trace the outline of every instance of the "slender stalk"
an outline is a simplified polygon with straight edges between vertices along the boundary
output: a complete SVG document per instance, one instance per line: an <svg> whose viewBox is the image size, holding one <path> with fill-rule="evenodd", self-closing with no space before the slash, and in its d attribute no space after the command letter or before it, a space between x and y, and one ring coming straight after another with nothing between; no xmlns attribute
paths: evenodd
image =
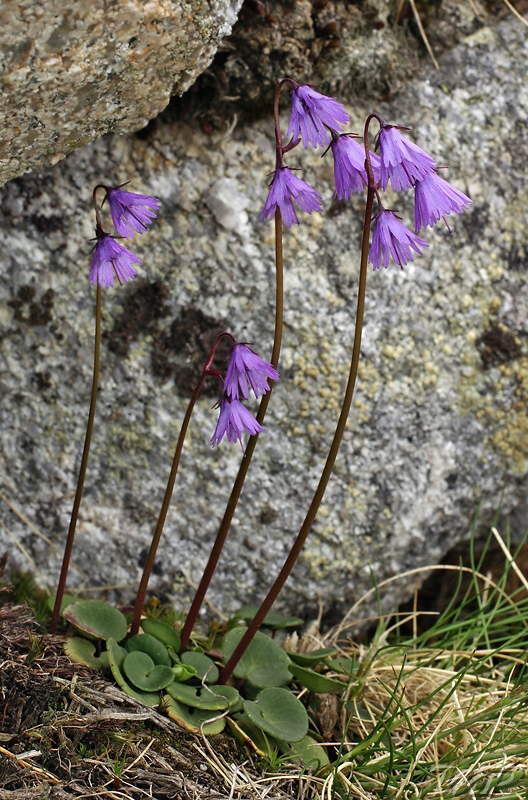
<svg viewBox="0 0 528 800"><path fill-rule="evenodd" d="M214 544L181 633L181 653L185 650L195 624L197 617L224 546L258 439L258 433L250 437L231 492ZM282 238L282 219L278 209L275 214L275 245L276 267L276 308L274 341L270 364L277 369L281 346L283 323L283 261ZM274 381L270 381L270 391L262 397L256 417L259 424L263 422L268 406Z"/></svg>
<svg viewBox="0 0 528 800"><path fill-rule="evenodd" d="M94 359L91 398L84 446L76 491L67 538L52 617L50 629L51 635L56 632L70 561L83 491L93 429L96 405L100 368L101 318L102 294L101 286L97 283L96 298Z"/></svg>
<svg viewBox="0 0 528 800"><path fill-rule="evenodd" d="M226 540L258 439L258 433L250 437L231 492L217 535L201 580L194 597L181 634L181 653L185 650ZM276 287L275 322L274 340L270 364L277 369L281 346L283 325L283 251L282 218L278 207L275 214L275 241ZM276 170L283 168L283 154L296 146L297 142L292 141L284 148L280 123L279 106L281 89L288 83L293 89L299 85L290 78L284 78L276 87L273 103L276 144ZM258 423L262 424L267 410L273 385L271 380L269 392L262 397L256 417Z"/></svg>
<svg viewBox="0 0 528 800"><path fill-rule="evenodd" d="M242 655L261 625L289 576L306 541L325 493L342 439L350 410L358 371L364 313L370 230L375 189L368 147L368 127L374 115L370 115L367 119L365 126L366 169L368 178L367 197L363 232L354 339L348 380L341 410L331 445L319 482L300 530L279 574L245 633L221 673L218 681L223 684L228 680Z"/></svg>
<svg viewBox="0 0 528 800"><path fill-rule="evenodd" d="M215 353L220 340L226 335L232 338L230 334L222 333L217 338L208 357L206 364L198 380L188 405L181 427L176 446L171 469L164 497L153 536L136 597L131 625L131 633L136 634L139 629L148 583L161 536L166 519L172 496L186 434L193 410L206 377L210 375L218 375L217 371L211 368Z"/></svg>

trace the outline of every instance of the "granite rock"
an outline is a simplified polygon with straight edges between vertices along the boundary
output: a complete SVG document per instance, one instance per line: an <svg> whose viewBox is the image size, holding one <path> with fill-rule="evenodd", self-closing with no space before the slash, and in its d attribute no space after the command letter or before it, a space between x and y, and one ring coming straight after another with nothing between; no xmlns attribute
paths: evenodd
<svg viewBox="0 0 528 800"><path fill-rule="evenodd" d="M220 40L230 32L243 0L154 0L147 2L136 0L109 3L99 0L85 4L73 0L4 2L0 8L0 84L2 95L0 122L2 145L0 152L0 184L26 171L55 164L70 151L110 131L120 133L141 129L166 106L172 94L184 92L212 60Z"/></svg>
<svg viewBox="0 0 528 800"><path fill-rule="evenodd" d="M225 137L208 136L199 126L163 119L140 137L110 135L76 150L54 168L10 182L2 192L0 297L0 488L3 496L34 525L33 529L1 499L1 541L21 567L33 564L42 583L56 580L79 465L90 384L94 296L87 279L93 223L90 199L93 184L132 181L131 189L160 196L163 208L151 230L132 245L144 262L137 282L105 292L102 372L95 434L73 560L71 584L120 586L119 599L131 600L160 505L176 438L192 384L213 336L226 327L265 357L270 353L273 330L273 227L258 221L273 163L273 127L270 119L238 127ZM485 524L501 502L506 513L526 498L528 429L526 352L528 188L524 166L528 161L527 29L514 20L478 32L441 58L439 72L427 68L390 103L378 109L388 121L412 127L414 140L450 167L447 178L474 199L471 211L424 235L431 245L414 263L369 274L359 385L341 452L313 532L277 607L310 615L322 595L325 609L341 612L371 586L371 570L379 584L407 570L433 563L468 532L478 508ZM239 604L258 600L277 571L301 522L324 461L346 377L354 320L363 197L346 204L333 201L331 162L299 147L288 158L322 194L327 213L302 217L300 225L285 233L285 334L278 383L220 567L211 587L210 600L228 613ZM225 443L211 451L218 387L213 382L197 404L151 586L178 604L185 604L200 576L241 457L240 448ZM388 609L415 585L413 575L383 588ZM412 218L411 197L390 198L408 224ZM373 106L350 108L355 131Z"/></svg>

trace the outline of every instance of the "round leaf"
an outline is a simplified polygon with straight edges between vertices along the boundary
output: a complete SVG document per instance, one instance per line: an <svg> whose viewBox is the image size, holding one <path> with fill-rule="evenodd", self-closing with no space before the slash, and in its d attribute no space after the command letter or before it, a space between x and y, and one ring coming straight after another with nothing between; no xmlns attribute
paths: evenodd
<svg viewBox="0 0 528 800"><path fill-rule="evenodd" d="M121 671L121 667L123 663L126 653L113 639L108 639L107 644L107 648L109 663L112 673L116 681L122 690L147 706L154 707L158 706L160 701L160 697L159 693L144 692L133 689L127 682Z"/></svg>
<svg viewBox="0 0 528 800"><path fill-rule="evenodd" d="M287 689L274 687L264 689L260 692L255 701L244 701L244 711L254 725L278 739L290 742L298 742L307 734L309 722L306 710L300 701Z"/></svg>
<svg viewBox="0 0 528 800"><path fill-rule="evenodd" d="M133 685L138 688L145 691L158 691L170 685L174 680L174 676L171 668L165 665L156 665L152 659L147 653L139 651L134 651L129 653L125 658L122 665L122 669Z"/></svg>
<svg viewBox="0 0 528 800"><path fill-rule="evenodd" d="M227 718L227 723L233 734L240 742L248 744L253 748L258 755L268 758L270 757L276 743L274 739L269 737L260 729L248 720L245 716L242 718L234 719L230 717Z"/></svg>
<svg viewBox="0 0 528 800"><path fill-rule="evenodd" d="M300 761L306 766L311 767L315 772L330 764L330 761L326 750L314 740L311 736L307 735L301 741L291 744L279 741L279 746L283 753L287 754L293 761Z"/></svg>
<svg viewBox="0 0 528 800"><path fill-rule="evenodd" d="M241 679L246 678L251 685L260 688L276 686L282 686L289 683L292 677L288 669L290 659L284 650L265 634L257 632L235 668L233 673L235 677ZM239 627L233 629L226 634L222 646L224 661L227 662L247 629Z"/></svg>
<svg viewBox="0 0 528 800"><path fill-rule="evenodd" d="M127 634L127 623L123 614L113 606L98 600L81 600L69 605L64 611L63 616L80 630L93 637L105 639L112 638L117 642L122 640Z"/></svg>
<svg viewBox="0 0 528 800"><path fill-rule="evenodd" d="M239 699L239 693L234 687L226 686L214 686L210 688L206 686L192 686L188 684L176 682L167 687L167 693L173 698L180 702L192 707L207 710L223 711L236 705Z"/></svg>
<svg viewBox="0 0 528 800"><path fill-rule="evenodd" d="M285 616L271 610L265 617L261 627L266 627L275 630L291 627L297 627L305 623L300 617ZM244 606L237 611L232 620L241 620L247 622L251 621L259 610L257 606Z"/></svg>
<svg viewBox="0 0 528 800"><path fill-rule="evenodd" d="M301 666L309 667L313 667L325 660L327 658L335 655L339 653L338 648L327 647L329 648L323 648L311 651L307 653L299 653L287 651L289 656L293 662Z"/></svg>
<svg viewBox="0 0 528 800"><path fill-rule="evenodd" d="M125 646L128 652L138 651L148 654L155 664L170 666L172 662L166 647L156 638L151 635L146 633L142 634L136 634L126 641Z"/></svg>
<svg viewBox="0 0 528 800"><path fill-rule="evenodd" d="M181 659L182 664L190 666L195 668L197 674L196 677L201 681L203 680L207 683L215 683L218 679L219 675L219 671L212 659L200 652L192 651L187 651L182 654Z"/></svg>
<svg viewBox="0 0 528 800"><path fill-rule="evenodd" d="M65 593L61 600L60 611L61 615L65 609L70 605L78 600L78 596L73 595ZM49 610L53 612L55 604L56 598L56 594L55 593L48 595L46 600L46 604Z"/></svg>
<svg viewBox="0 0 528 800"><path fill-rule="evenodd" d="M310 691L316 693L320 693L343 692L346 684L337 680L322 675L313 670L294 664L290 664L289 669L295 678L299 683Z"/></svg>
<svg viewBox="0 0 528 800"><path fill-rule="evenodd" d="M193 708L189 708L181 704L170 696L165 695L162 702L163 706L169 717L175 721L183 728L193 733L200 733L201 730L205 735L214 735L220 733L224 730L226 722L225 717L216 718L220 712L216 711L207 711ZM208 720L215 720L211 722Z"/></svg>
<svg viewBox="0 0 528 800"><path fill-rule="evenodd" d="M154 637L167 647L172 647L176 653L179 651L181 644L180 636L172 626L159 620L151 618L146 618L141 621L141 626L144 632Z"/></svg>
<svg viewBox="0 0 528 800"><path fill-rule="evenodd" d="M341 656L337 658L332 660L329 664L329 666L332 670L342 672L350 676L357 668L357 663L350 659Z"/></svg>
<svg viewBox="0 0 528 800"><path fill-rule="evenodd" d="M108 667L108 656L106 652L101 653L99 657L95 656L95 647L94 643L86 639L79 637L69 637L64 644L64 651L72 661L93 668L98 669L102 667Z"/></svg>

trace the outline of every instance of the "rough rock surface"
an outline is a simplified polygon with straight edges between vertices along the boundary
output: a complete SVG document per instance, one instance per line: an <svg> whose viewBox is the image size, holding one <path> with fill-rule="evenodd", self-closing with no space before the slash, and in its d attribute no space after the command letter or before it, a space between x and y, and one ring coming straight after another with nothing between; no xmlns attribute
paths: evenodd
<svg viewBox="0 0 528 800"><path fill-rule="evenodd" d="M354 3L343 0L275 0L272 4L245 0L231 35L222 41L212 64L181 99L173 98L168 112L175 117L180 109L199 118L204 128L225 129L227 120L251 121L272 103L275 86L286 75L294 75L298 81L320 86L328 94L348 97L351 102L370 96L388 99L420 71L420 51L430 60L410 5L398 3L398 11L392 0L372 0ZM460 4L455 0L443 0L427 6L420 2L420 16L437 55L453 47L462 38L479 30L491 16L479 0ZM498 0L499 8L505 8L502 0Z"/></svg>
<svg viewBox="0 0 528 800"><path fill-rule="evenodd" d="M74 0L19 0L9 0L0 6L0 85L1 89L0 122L2 145L0 152L0 184L28 170L55 164L70 151L108 132L122 133L140 129L166 106L172 94L185 91L212 59L220 40L231 31L243 0L165 0L114 2L95 0L85 3Z"/></svg>
<svg viewBox="0 0 528 800"><path fill-rule="evenodd" d="M0 490L55 546L50 546L1 501L2 543L22 566L29 562L13 543L13 536L37 565L42 581L56 578L80 460L91 373L94 294L87 278L93 221L89 197L94 183L132 181L131 189L157 194L164 205L155 226L131 247L143 260L141 280L105 293L102 371L96 429L74 556L84 573L71 569L72 584L135 586L156 518L194 371L204 360L208 339L225 325L265 357L270 351L273 327L273 228L257 221L273 160L272 120L236 128L229 137L212 138L200 129L164 120L141 136L109 136L76 151L52 169L11 182L2 190L0 309ZM526 495L528 429L526 352L528 191L524 166L528 161L527 29L514 20L475 34L441 59L441 72L427 70L389 105L377 107L386 119L412 127L415 140L450 167L448 178L475 200L470 212L452 219L452 235L441 225L425 235L431 247L411 265L370 273L358 393L334 476L313 532L280 605L295 612L313 612L320 592L326 608L344 609L371 585L370 568L379 582L410 568L432 563L467 532L479 504L484 522L502 501L507 511ZM332 202L332 163L299 147L288 158L322 194L327 213L301 217L301 224L285 234L286 319L281 375L210 599L225 610L258 599L282 562L316 484L338 410L351 344L363 199L346 204ZM212 452L208 441L216 422L215 386L197 404L152 584L182 603L199 578L240 459L240 448L224 443ZM411 577L385 589L388 607L414 584ZM394 197L393 204L411 222L411 197ZM351 109L356 131L370 107Z"/></svg>

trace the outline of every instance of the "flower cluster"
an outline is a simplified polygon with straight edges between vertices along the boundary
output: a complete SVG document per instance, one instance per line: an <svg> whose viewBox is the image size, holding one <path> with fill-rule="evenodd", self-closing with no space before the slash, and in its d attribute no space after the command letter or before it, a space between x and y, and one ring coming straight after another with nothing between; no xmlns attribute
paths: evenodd
<svg viewBox="0 0 528 800"><path fill-rule="evenodd" d="M157 198L125 191L120 187L108 187L100 184L94 191L94 202L97 220L96 231L96 242L89 275L89 279L93 285L97 284L106 288L114 286L114 275L120 284L126 283L138 274L132 265L136 263L141 264L141 260L132 252L116 241L115 237L103 230L100 220L100 213L95 201L95 192L101 187L106 193L103 202L107 201L114 226L120 237L133 238L136 233L141 234L147 230L147 225L151 223L156 216L154 211L160 208L160 202Z"/></svg>
<svg viewBox="0 0 528 800"><path fill-rule="evenodd" d="M288 145L283 146L279 130L277 134L277 165L260 219L272 218L278 211L287 227L299 223L293 201L308 214L322 210L321 195L307 183L293 174L292 170L283 164L283 155L302 141L305 148L323 146L332 152L334 162L335 198L346 200L370 184L376 193L378 208L369 259L375 270L383 264L387 268L390 256L401 267L413 258L413 252L420 254L427 243L417 235L422 227L432 226L449 215L464 212L472 202L467 196L440 177L435 159L400 132L407 129L388 124L377 114L370 115L369 120L376 118L380 126L377 141L379 155L366 149L364 139L343 130L350 120L343 106L334 98L326 97L307 85L300 85L289 79L284 80L291 85L291 112L288 133L292 138ZM414 233L406 228L394 212L383 207L379 190L386 191L389 185L395 191L414 190Z"/></svg>
<svg viewBox="0 0 528 800"><path fill-rule="evenodd" d="M223 396L219 402L220 414L211 442L212 446L219 444L225 435L229 441L242 443L242 434L246 431L252 435L261 433L264 429L240 401L240 396L248 400L251 388L256 398L270 391L269 380L275 381L279 380L279 375L272 365L262 359L246 345L238 342L232 347L230 360L225 376Z"/></svg>

